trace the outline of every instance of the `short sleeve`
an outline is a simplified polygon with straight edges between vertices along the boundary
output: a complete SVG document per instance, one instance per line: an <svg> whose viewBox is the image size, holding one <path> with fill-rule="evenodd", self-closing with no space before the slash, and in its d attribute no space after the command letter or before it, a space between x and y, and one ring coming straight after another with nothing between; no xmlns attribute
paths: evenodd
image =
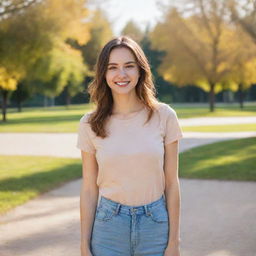
<svg viewBox="0 0 256 256"><path fill-rule="evenodd" d="M78 130L77 142L76 147L86 152L94 154L96 153L96 150L94 146L90 134L91 136L92 130L91 132L90 124L87 122L88 118L88 114L85 114L80 120Z"/></svg>
<svg viewBox="0 0 256 256"><path fill-rule="evenodd" d="M182 138L183 136L182 132L175 110L170 107L170 106L166 104L165 107L165 118L166 116L165 123L165 132L164 141L164 145L166 145Z"/></svg>

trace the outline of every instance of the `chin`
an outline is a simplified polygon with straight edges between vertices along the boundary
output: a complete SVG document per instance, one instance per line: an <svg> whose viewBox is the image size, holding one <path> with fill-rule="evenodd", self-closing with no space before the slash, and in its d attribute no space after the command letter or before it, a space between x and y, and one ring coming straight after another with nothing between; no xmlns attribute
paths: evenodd
<svg viewBox="0 0 256 256"><path fill-rule="evenodd" d="M135 90L135 87L130 88L132 87L126 88L115 88L117 87L113 88L114 87L111 88L112 92L120 94L126 94L131 92Z"/></svg>

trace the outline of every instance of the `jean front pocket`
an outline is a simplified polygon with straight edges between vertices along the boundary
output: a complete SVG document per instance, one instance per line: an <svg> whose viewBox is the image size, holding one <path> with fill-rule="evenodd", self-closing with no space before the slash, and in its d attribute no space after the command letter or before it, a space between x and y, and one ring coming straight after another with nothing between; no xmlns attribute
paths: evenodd
<svg viewBox="0 0 256 256"><path fill-rule="evenodd" d="M102 221L107 222L105 221L110 221L113 217L115 213L114 210L109 209L104 207L105 206L99 206L96 211L95 220Z"/></svg>
<svg viewBox="0 0 256 256"><path fill-rule="evenodd" d="M159 205L161 206L151 208L150 212L150 216L153 221L159 223L167 223L169 221L168 214L167 210L165 205Z"/></svg>

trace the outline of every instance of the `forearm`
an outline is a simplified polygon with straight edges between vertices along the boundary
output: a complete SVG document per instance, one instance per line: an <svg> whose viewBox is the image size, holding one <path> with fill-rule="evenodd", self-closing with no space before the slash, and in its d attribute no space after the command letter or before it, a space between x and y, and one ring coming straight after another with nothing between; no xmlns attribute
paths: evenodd
<svg viewBox="0 0 256 256"><path fill-rule="evenodd" d="M90 249L90 245L91 233L94 219L97 206L98 198L98 190L94 190L92 191L84 189L83 185L81 186L80 197L80 215L81 235L81 248L86 249L84 250Z"/></svg>
<svg viewBox="0 0 256 256"><path fill-rule="evenodd" d="M166 201L169 217L170 230L171 230L169 237L168 246L172 244L179 244L180 240L180 189L179 182L178 180L176 181L171 184L165 189L165 193Z"/></svg>

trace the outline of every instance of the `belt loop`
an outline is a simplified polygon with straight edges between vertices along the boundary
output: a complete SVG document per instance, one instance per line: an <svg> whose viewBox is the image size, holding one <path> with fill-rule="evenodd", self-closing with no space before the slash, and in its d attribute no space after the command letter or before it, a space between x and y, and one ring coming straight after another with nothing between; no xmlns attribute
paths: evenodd
<svg viewBox="0 0 256 256"><path fill-rule="evenodd" d="M115 210L115 214L116 216L119 212L119 210L121 205L122 204L118 203Z"/></svg>
<svg viewBox="0 0 256 256"><path fill-rule="evenodd" d="M150 212L147 206L145 205L144 204L144 208L147 216L151 215L150 214Z"/></svg>

